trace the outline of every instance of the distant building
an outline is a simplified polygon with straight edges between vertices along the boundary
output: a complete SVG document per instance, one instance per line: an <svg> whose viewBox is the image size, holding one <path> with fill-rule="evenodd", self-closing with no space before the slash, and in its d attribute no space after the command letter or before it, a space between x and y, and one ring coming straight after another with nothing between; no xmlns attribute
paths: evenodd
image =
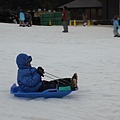
<svg viewBox="0 0 120 120"><path fill-rule="evenodd" d="M60 8L64 7L62 6L67 6L69 10L71 13L71 19L80 19L78 20L82 19L82 13L86 12L86 13L88 17L88 19L98 20L107 19L111 19L114 17L112 16L119 15L120 15L120 0L75 0L69 3L59 7Z"/></svg>
<svg viewBox="0 0 120 120"><path fill-rule="evenodd" d="M71 13L71 19L80 19L78 20L82 19L82 14L85 13L87 14L89 20L90 19L101 19L102 17L102 3L98 0L75 0L69 3L59 7L59 8L63 8L63 6L67 6L69 10Z"/></svg>
<svg viewBox="0 0 120 120"><path fill-rule="evenodd" d="M112 16L119 15L120 15L120 0L98 0L101 1L102 5L102 19L111 19L114 17Z"/></svg>

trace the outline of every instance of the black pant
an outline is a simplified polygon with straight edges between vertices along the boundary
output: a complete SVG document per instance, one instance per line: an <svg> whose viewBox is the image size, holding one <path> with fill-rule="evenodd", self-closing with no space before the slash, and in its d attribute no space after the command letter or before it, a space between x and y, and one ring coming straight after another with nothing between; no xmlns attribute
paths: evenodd
<svg viewBox="0 0 120 120"><path fill-rule="evenodd" d="M63 21L63 28L65 32L68 32L68 21Z"/></svg>
<svg viewBox="0 0 120 120"><path fill-rule="evenodd" d="M65 78L61 79L57 79L52 81L43 81L41 86L40 87L37 92L41 92L48 89L55 89L59 86L69 86L71 82L71 78Z"/></svg>

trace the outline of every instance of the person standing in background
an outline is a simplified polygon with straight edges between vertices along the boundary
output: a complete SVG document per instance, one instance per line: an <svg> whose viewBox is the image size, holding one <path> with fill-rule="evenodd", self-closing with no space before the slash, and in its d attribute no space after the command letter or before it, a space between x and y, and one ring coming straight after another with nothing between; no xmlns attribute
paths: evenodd
<svg viewBox="0 0 120 120"><path fill-rule="evenodd" d="M64 6L62 13L62 17L63 25L63 30L64 28L63 32L66 33L68 32L68 11L67 6Z"/></svg>
<svg viewBox="0 0 120 120"><path fill-rule="evenodd" d="M25 12L25 20L26 26L31 27L32 25L32 16L29 12Z"/></svg>
<svg viewBox="0 0 120 120"><path fill-rule="evenodd" d="M113 29L114 37L120 37L120 34L118 32L119 27L119 23L116 15L113 19L113 23L114 31Z"/></svg>
<svg viewBox="0 0 120 120"><path fill-rule="evenodd" d="M85 13L82 14L83 18L83 26L86 26L87 24L87 14Z"/></svg>
<svg viewBox="0 0 120 120"><path fill-rule="evenodd" d="M24 24L25 19L25 15L22 9L20 11L20 15L19 13L20 17L19 15L20 19L20 25L18 26L22 27L20 26L25 27L25 22Z"/></svg>

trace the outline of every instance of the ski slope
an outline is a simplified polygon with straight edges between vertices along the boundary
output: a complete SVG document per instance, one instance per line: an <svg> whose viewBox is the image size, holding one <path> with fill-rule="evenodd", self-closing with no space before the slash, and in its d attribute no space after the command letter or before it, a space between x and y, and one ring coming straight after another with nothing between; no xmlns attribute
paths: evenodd
<svg viewBox="0 0 120 120"><path fill-rule="evenodd" d="M0 114L1 120L119 120L120 118L120 38L113 38L113 26L85 26L87 27L79 26L75 27L73 26L69 26L69 33L62 33L62 26L43 26L21 27L15 24L10 24L0 23ZM12 84L16 82L17 71L17 67L15 62L16 56L20 53L26 53L33 57L32 65L36 67L41 66L45 69L45 71L53 74L59 77L72 77L73 73L77 71L79 78L78 84L79 90L70 94L62 99L53 98L49 99L40 98L36 99L27 99L19 98L15 97L8 92ZM50 80L50 78L44 77L45 80Z"/></svg>

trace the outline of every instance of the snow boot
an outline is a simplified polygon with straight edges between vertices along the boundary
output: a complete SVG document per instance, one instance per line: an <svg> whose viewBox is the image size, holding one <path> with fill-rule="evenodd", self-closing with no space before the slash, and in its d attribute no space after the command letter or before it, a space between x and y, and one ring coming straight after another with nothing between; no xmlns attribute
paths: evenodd
<svg viewBox="0 0 120 120"><path fill-rule="evenodd" d="M78 78L77 73L74 73L73 77L72 75L71 85L71 89L74 90L78 89L77 84L77 82Z"/></svg>

